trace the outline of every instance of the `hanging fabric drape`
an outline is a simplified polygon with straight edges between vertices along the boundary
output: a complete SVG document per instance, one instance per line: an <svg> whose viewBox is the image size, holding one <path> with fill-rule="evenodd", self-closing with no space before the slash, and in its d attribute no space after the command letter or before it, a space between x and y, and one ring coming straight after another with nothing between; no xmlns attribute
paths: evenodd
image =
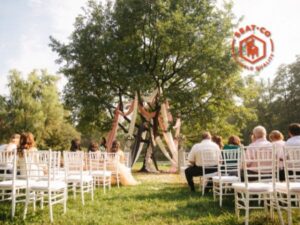
<svg viewBox="0 0 300 225"><path fill-rule="evenodd" d="M168 160L171 160L169 161L173 164L172 165L177 163L172 159L164 145L163 142L159 136L158 135L155 139L156 142L159 147Z"/></svg>
<svg viewBox="0 0 300 225"><path fill-rule="evenodd" d="M144 142L141 142L136 156L134 161L132 165L135 164L139 157L143 148L144 144ZM147 131L144 131L141 136L143 140L145 140L147 133Z"/></svg>
<svg viewBox="0 0 300 225"><path fill-rule="evenodd" d="M169 130L168 132L169 122L170 117L167 110L167 106L164 102L161 106L161 116L159 119L159 123L161 130L162 128L164 138L170 151L172 155L172 161L174 162L172 165L172 170L176 170L177 166L178 154L178 150L173 138L172 134Z"/></svg>
<svg viewBox="0 0 300 225"><path fill-rule="evenodd" d="M113 121L112 128L108 134L107 139L107 146L106 146L108 151L110 151L112 144L112 143L114 140L115 139L118 127L119 118L120 112L117 107L114 113L114 117Z"/></svg>
<svg viewBox="0 0 300 225"><path fill-rule="evenodd" d="M131 121L129 127L128 134L131 138L133 135L133 134L135 126L138 110L138 99L136 94L133 104L133 113L131 117Z"/></svg>

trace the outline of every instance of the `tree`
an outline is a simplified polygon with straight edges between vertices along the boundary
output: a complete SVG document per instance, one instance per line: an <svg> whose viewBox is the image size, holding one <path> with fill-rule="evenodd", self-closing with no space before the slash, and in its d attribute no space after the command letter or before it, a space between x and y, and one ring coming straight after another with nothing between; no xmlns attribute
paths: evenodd
<svg viewBox="0 0 300 225"><path fill-rule="evenodd" d="M8 84L10 93L7 99L4 100L4 110L1 111L1 116L3 123L1 135L3 139L16 132L18 133L31 131L34 134L39 148L52 148L56 150L64 150L68 148L71 139L80 135L67 120L68 115L59 99L59 95L57 89L56 84L58 77L50 75L45 71L38 72L34 71L29 74L27 79L23 79L21 74L17 70L12 70L9 75L9 84Z"/></svg>
<svg viewBox="0 0 300 225"><path fill-rule="evenodd" d="M90 1L82 14L76 18L75 27L68 44L62 43L51 37L51 47L59 56L58 62L63 63L61 70L69 80L65 90L65 99L66 103L73 113L74 121L97 122L99 117L106 111L112 116L117 105L122 112L125 101L132 100L137 92L141 105L141 96L149 94L155 90L159 90L155 103L150 110L158 114L162 103L167 99L170 100L172 113L179 114L187 121L186 129L218 127L210 125L217 122L223 126L218 129L228 125L227 118L234 104L227 104L233 101L233 96L239 92L238 81L240 80L237 65L232 59L228 40L233 26L232 20L231 5L227 5L223 10L216 8L212 0L166 0L143 1L131 0L117 0L114 5L110 2L105 6L98 4L94 1ZM155 136L159 135L158 117L154 118L153 126L149 125ZM144 123L146 119L141 118L140 122Z"/></svg>

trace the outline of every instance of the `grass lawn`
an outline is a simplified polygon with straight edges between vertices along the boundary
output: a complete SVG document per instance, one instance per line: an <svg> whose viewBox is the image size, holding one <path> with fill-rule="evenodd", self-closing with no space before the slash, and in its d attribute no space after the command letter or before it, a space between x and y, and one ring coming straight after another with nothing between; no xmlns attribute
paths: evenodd
<svg viewBox="0 0 300 225"><path fill-rule="evenodd" d="M213 201L212 193L208 193L205 197L202 197L200 192L192 194L188 190L187 185L183 183L179 175L169 174L149 174L135 173L135 177L143 183L135 187L124 187L118 188L114 187L104 195L102 189L95 190L95 198L93 202L90 199L90 195L86 194L86 205L82 206L79 196L75 201L70 194L69 196L66 215L62 214L63 210L61 205L54 206L54 224L99 224L103 225L134 224L160 225L165 224L194 225L205 224L217 224L221 225L232 224L243 224L243 217L238 221L234 214L234 207L233 196L225 199L223 208L219 207L217 202ZM39 207L35 214L30 206L27 218L24 222L22 219L23 209L23 203L17 206L16 216L12 221L10 218L10 204L1 202L0 205L0 224L50 224L47 206L42 211ZM271 221L261 209L250 214L250 224L279 224L278 220ZM299 214L294 213L294 224L300 224L300 218Z"/></svg>

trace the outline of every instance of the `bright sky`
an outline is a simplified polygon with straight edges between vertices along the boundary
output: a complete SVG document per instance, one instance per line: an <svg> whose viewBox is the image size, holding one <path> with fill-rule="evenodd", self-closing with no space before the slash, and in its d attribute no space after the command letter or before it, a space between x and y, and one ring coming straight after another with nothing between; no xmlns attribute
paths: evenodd
<svg viewBox="0 0 300 225"><path fill-rule="evenodd" d="M15 68L26 74L35 69L46 69L51 73L55 74L58 70L58 65L55 64L56 54L52 52L49 46L49 36L51 35L62 41L66 41L68 36L71 34L75 17L81 12L81 8L88 0L2 0L0 7L0 94L7 94L7 75L9 70ZM260 27L264 26L271 32L275 47L275 56L271 64L260 73L260 76L267 79L273 77L279 65L289 63L295 61L295 56L300 53L300 0L234 0L234 12L238 18L244 16L241 26L249 24L254 24ZM64 85L63 79L60 84L60 88Z"/></svg>

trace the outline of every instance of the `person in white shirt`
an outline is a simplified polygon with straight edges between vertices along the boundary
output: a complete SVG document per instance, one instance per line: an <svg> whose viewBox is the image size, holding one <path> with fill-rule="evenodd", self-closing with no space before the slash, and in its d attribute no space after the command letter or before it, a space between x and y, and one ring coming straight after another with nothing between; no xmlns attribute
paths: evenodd
<svg viewBox="0 0 300 225"><path fill-rule="evenodd" d="M190 164L190 165L185 171L185 175L189 186L192 192L195 192L194 182L193 181L193 177L197 176L201 176L203 175L201 162L202 164L201 155L201 151L209 149L216 152L216 161L215 168L212 168L206 169L205 173L212 173L217 171L217 166L220 154L220 149L218 145L211 140L211 134L208 132L204 132L202 136L202 142L200 143L195 144L192 148L188 156L188 160ZM213 166L215 165L210 165Z"/></svg>
<svg viewBox="0 0 300 225"><path fill-rule="evenodd" d="M10 141L6 147L5 151L6 150L7 151L13 151L13 150L18 148L20 140L20 134L13 134L10 139Z"/></svg>
<svg viewBox="0 0 300 225"><path fill-rule="evenodd" d="M290 138L286 141L285 145L288 146L300 146L300 124L298 123L294 123L290 124L288 129Z"/></svg>
<svg viewBox="0 0 300 225"><path fill-rule="evenodd" d="M272 144L276 151L276 157L279 163L279 179L280 181L284 181L285 180L284 167L283 161L284 159L284 149L285 143L283 134L279 131L278 130L274 130L269 134L269 138L272 143Z"/></svg>
<svg viewBox="0 0 300 225"><path fill-rule="evenodd" d="M260 150L263 147L272 147L272 143L267 140L267 134L266 129L262 126L256 126L253 130L253 138L254 142L251 143L248 147L246 151L246 158L251 160L252 161L247 163L248 171L249 174L253 173L257 173L257 166L258 166L256 162L254 162L256 156L255 152ZM242 181L244 180L243 175L243 173L241 173L242 175Z"/></svg>

